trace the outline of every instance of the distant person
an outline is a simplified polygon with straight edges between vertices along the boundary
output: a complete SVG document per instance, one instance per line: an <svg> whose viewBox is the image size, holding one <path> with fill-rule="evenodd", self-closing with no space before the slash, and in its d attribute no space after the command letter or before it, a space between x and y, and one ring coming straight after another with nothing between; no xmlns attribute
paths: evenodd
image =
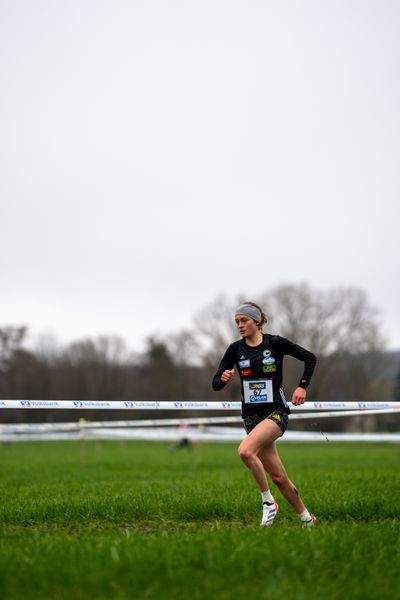
<svg viewBox="0 0 400 600"><path fill-rule="evenodd" d="M262 329L267 320L266 316L260 307L252 302L245 302L236 309L235 320L241 339L233 343L227 348L212 382L212 386L215 391L223 389L234 376L236 367L241 381L242 405L242 418L247 434L238 449L240 458L250 470L261 492L263 507L261 526L271 526L275 521L279 506L269 490L265 470L282 494L294 508L305 527L313 527L316 522L316 517L307 510L295 486L289 479L279 456L276 446L276 440L283 435L287 427L289 410L282 385L283 367L283 357L288 354L304 362L304 371L298 386L293 393L291 402L295 405L304 404L306 397L306 390L310 382L316 363L316 356L309 351L279 335L263 334Z"/></svg>

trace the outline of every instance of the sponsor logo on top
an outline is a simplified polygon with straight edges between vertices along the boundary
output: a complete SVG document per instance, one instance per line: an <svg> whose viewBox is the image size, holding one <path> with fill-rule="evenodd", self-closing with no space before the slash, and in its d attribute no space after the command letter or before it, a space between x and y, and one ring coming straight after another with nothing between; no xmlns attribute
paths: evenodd
<svg viewBox="0 0 400 600"><path fill-rule="evenodd" d="M263 362L264 365L270 364L274 364L275 362L275 358L271 357L268 357L264 358L262 362Z"/></svg>
<svg viewBox="0 0 400 600"><path fill-rule="evenodd" d="M268 349L267 349L263 351L263 355L266 359L267 358L271 356L271 351Z"/></svg>
<svg viewBox="0 0 400 600"><path fill-rule="evenodd" d="M250 360L248 359L244 360L240 360L238 364L241 369L247 368L250 367Z"/></svg>
<svg viewBox="0 0 400 600"><path fill-rule="evenodd" d="M251 376L252 374L252 370L249 368L245 368L247 369L242 369L240 370L240 374L242 377Z"/></svg>
<svg viewBox="0 0 400 600"><path fill-rule="evenodd" d="M249 388L252 390L260 390L265 389L266 385L265 382L253 382L249 384Z"/></svg>

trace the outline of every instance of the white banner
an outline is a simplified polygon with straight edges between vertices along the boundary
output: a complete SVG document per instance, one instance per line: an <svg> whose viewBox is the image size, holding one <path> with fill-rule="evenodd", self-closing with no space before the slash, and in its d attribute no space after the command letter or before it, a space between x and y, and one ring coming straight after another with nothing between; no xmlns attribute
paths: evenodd
<svg viewBox="0 0 400 600"><path fill-rule="evenodd" d="M241 410L241 402L211 402L169 401L102 401L96 400L92 401L74 400L0 400L0 409L5 409L9 408L14 409L73 409L80 410L85 409L108 410L227 410Z"/></svg>
<svg viewBox="0 0 400 600"><path fill-rule="evenodd" d="M96 400L92 401L74 400L10 400L0 400L0 409L66 409L83 410L87 409L106 410L220 410L240 411L242 402L208 401L113 401L104 401ZM288 402L288 405L292 411L327 410L354 410L383 409L400 409L400 402L307 402L300 406L295 406Z"/></svg>

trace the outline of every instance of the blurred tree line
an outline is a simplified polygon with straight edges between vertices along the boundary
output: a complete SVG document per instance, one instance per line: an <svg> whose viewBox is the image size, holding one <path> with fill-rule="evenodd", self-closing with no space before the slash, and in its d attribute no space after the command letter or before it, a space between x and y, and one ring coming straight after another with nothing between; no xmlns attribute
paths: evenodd
<svg viewBox="0 0 400 600"><path fill-rule="evenodd" d="M0 399L152 400L239 400L239 378L217 394L211 390L211 379L227 346L238 337L233 319L234 309L241 301L250 299L241 294L234 298L219 297L197 314L191 329L163 337L154 335L148 338L145 352L140 355L130 353L124 341L118 337L102 337L77 341L63 348L43 344L34 350L24 348L27 332L26 327L0 327ZM387 358L377 310L370 306L365 293L358 288L336 289L322 292L304 285L281 285L252 299L261 305L270 319L264 331L279 334L313 351L318 356L318 364L308 394L308 400L333 401L375 401L400 400L400 372L392 379L387 376ZM77 416L75 411L5 411L0 411L1 421L28 420L74 420ZM302 364L290 357L285 357L285 389L288 399L302 374ZM320 420L326 430L343 428L345 419L329 420ZM362 417L363 427L375 427L377 419ZM102 419L114 416L125 418L121 413L102 411ZM99 418L99 412L84 411L87 418ZM144 416L135 411L129 418ZM388 416L385 422L391 424Z"/></svg>

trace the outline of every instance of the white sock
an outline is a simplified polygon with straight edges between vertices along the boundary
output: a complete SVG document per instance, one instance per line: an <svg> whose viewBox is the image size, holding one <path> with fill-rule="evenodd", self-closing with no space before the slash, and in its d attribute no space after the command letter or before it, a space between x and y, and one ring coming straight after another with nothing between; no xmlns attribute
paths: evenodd
<svg viewBox="0 0 400 600"><path fill-rule="evenodd" d="M307 509L306 509L301 513L299 513L299 516L302 522L307 522L311 520L311 515Z"/></svg>
<svg viewBox="0 0 400 600"><path fill-rule="evenodd" d="M261 492L262 500L264 502L269 502L267 503L272 504L274 503L274 499L269 489L268 491Z"/></svg>

